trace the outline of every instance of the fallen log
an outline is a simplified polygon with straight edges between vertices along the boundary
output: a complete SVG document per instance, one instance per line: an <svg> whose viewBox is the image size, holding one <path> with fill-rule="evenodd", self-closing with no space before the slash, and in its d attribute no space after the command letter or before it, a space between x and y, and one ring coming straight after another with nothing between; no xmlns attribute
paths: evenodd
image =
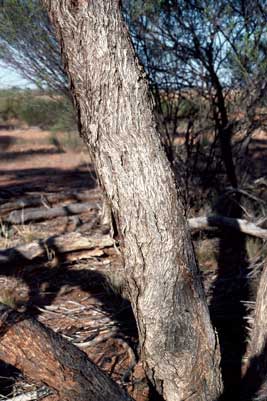
<svg viewBox="0 0 267 401"><path fill-rule="evenodd" d="M89 359L85 353L73 345L61 336L46 327L36 320L22 313L16 311L0 303L0 358L5 362L19 369L24 375L29 377L38 383L46 385L56 391L61 401L105 401L109 400L118 401L132 401L132 398L127 395L114 381L105 374Z"/></svg>
<svg viewBox="0 0 267 401"><path fill-rule="evenodd" d="M87 238L78 233L70 233L59 236L53 236L43 240L36 241L23 245L0 251L0 266L17 262L24 263L31 261L36 258L51 254L55 255L79 251L94 249L94 248L101 249L113 246L115 241L108 235L94 236Z"/></svg>
<svg viewBox="0 0 267 401"><path fill-rule="evenodd" d="M113 246L115 241L108 235L104 235L100 234L95 236L89 237L82 236L80 233L74 232L63 235L50 237L46 239L32 242L27 244L2 250L0 250L0 265L13 263L14 262L28 262L38 257L51 254L52 253L56 255L65 254L73 252L83 251L89 255L91 249L96 251ZM225 227L234 229L245 234L265 239L267 239L267 230L259 227L253 223L240 219L236 219L220 216L203 216L205 217L190 218L188 221L190 229L196 231L219 227Z"/></svg>
<svg viewBox="0 0 267 401"><path fill-rule="evenodd" d="M27 196L11 201L0 204L0 216L4 216L14 210L22 209L32 207L40 207L44 206L50 208L54 204L64 201L71 200L79 202L91 200L91 201L99 199L102 196L98 188L81 192L73 191L67 191L55 193L31 193Z"/></svg>
<svg viewBox="0 0 267 401"><path fill-rule="evenodd" d="M63 206L51 208L44 207L38 208L29 208L20 210L16 210L10 213L4 220L4 222L14 224L24 224L30 222L52 219L57 217L61 217L80 214L95 209L99 209L101 203L97 201L93 202L78 203L70 204Z"/></svg>
<svg viewBox="0 0 267 401"><path fill-rule="evenodd" d="M216 215L210 215L212 216L207 216L192 218L189 219L188 222L190 230L196 230L198 231L218 227L224 227L233 229L248 235L258 237L263 239L267 239L267 230L257 226L257 225L246 220L241 219L237 219Z"/></svg>

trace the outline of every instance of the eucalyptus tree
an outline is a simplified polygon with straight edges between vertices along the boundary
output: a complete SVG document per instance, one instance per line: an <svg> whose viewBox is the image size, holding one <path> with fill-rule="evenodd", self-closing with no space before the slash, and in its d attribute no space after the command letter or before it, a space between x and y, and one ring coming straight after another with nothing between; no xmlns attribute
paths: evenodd
<svg viewBox="0 0 267 401"><path fill-rule="evenodd" d="M58 38L60 50L56 48L54 32L39 2L10 2L10 13L18 3L24 12L31 3L28 17L33 18L34 4L44 18L32 19L43 31L36 30L36 39L41 31L49 38L45 48L50 50L57 64L61 53L73 100L79 116L81 134L90 152L95 165L100 184L106 195L106 202L113 215L125 269L128 291L138 327L142 362L152 385L166 401L192 400L215 401L223 394L220 367L220 351L216 333L213 329L179 194L179 189L169 161L164 150L153 112L153 105L146 74L134 51L131 39L123 22L119 0L43 0ZM220 139L223 159L229 180L233 186L237 185L231 152L231 128L227 111L225 92L231 82L231 77L228 60L236 43L238 2L178 1L135 2L135 9L133 2L127 1L124 5L129 12L126 17L137 53L144 63L152 88L157 87L161 97L167 89L176 96L176 91L190 90L208 97L215 126ZM16 43L7 37L2 42L4 54L28 55L25 36ZM62 66L58 70L45 66L50 71L58 71L61 76L60 80L51 83L51 87L60 87L64 92L67 87ZM241 7L241 27L247 19ZM87 384L100 393L93 380ZM39 67L44 57L37 51ZM231 15L234 29L226 23ZM47 76L41 75L40 80L45 80Z"/></svg>
<svg viewBox="0 0 267 401"><path fill-rule="evenodd" d="M188 399L203 400L216 400L221 393L220 358L218 342L210 321L206 301L194 255L189 233L186 225L174 175L161 143L152 110L152 104L144 72L135 54L121 15L119 0L69 1L44 0L45 4L57 34L62 51L65 67L70 81L73 98L80 118L81 134L88 147L93 158L99 180L112 211L119 235L130 298L137 323L143 363L149 378L159 394L167 401L175 401Z"/></svg>

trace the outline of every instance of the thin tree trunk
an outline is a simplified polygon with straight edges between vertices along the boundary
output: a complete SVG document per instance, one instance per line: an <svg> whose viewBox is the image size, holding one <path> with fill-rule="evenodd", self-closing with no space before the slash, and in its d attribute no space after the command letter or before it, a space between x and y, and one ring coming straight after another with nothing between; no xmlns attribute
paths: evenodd
<svg viewBox="0 0 267 401"><path fill-rule="evenodd" d="M44 326L34 319L30 318L26 314L19 313L0 303L0 358L5 362L12 365L21 370L24 374L38 382L47 385L56 391L61 401L131 401L132 399L112 380L99 369L87 356L87 355L62 337Z"/></svg>
<svg viewBox="0 0 267 401"><path fill-rule="evenodd" d="M135 55L126 29L122 21L119 0L78 0L74 1L60 0L44 0L61 45L63 58L80 120L81 133L94 160L99 180L111 205L121 243L131 300L138 326L142 357L148 376L160 394L168 401L178 401L187 399L200 401L216 400L221 392L220 360L219 345L210 321L208 310L181 204L178 198L175 178L161 144L152 111L152 104L144 72Z"/></svg>
<svg viewBox="0 0 267 401"><path fill-rule="evenodd" d="M254 309L253 321L250 335L250 339L243 369L242 394L240 399L243 401L253 401L251 400L264 401L267 399L267 318L266 320L267 313L267 261L262 272L257 293L255 311Z"/></svg>
<svg viewBox="0 0 267 401"><path fill-rule="evenodd" d="M237 188L238 184L233 157L232 151L231 134L232 134L229 121L222 87L218 77L213 67L213 63L211 63L209 71L210 71L211 81L216 93L215 103L213 105L213 112L214 118L218 132L220 143L221 150L222 160L223 161L228 179L233 188Z"/></svg>

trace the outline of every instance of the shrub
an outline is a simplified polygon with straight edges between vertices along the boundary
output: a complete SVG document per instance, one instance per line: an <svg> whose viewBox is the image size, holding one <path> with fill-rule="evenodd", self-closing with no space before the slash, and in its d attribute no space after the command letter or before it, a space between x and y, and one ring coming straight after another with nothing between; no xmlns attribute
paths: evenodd
<svg viewBox="0 0 267 401"><path fill-rule="evenodd" d="M37 126L43 129L50 130L54 132L59 131L64 131L69 132L77 130L75 112L70 100L66 97L60 96L49 97L49 94L45 94L32 90L20 90L15 89L11 90L2 90L0 93L0 120L7 122L14 118L30 126Z"/></svg>
<svg viewBox="0 0 267 401"><path fill-rule="evenodd" d="M16 90L2 90L0 93L0 121L4 122L5 123L12 119L17 119L18 117L18 98L19 92Z"/></svg>
<svg viewBox="0 0 267 401"><path fill-rule="evenodd" d="M63 97L57 98L55 100L40 96L35 96L31 94L29 95L24 95L21 99L18 113L19 119L25 122L30 126L37 126L43 129L46 129L54 131L72 131L77 129L74 110L69 100Z"/></svg>

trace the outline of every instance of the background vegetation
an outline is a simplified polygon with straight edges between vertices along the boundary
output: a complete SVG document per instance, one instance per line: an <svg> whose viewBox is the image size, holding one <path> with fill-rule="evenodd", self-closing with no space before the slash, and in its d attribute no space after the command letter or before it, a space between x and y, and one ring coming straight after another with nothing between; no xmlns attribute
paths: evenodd
<svg viewBox="0 0 267 401"><path fill-rule="evenodd" d="M38 90L9 89L9 90L0 90L0 120L3 124L6 123L11 122L19 124L26 124L29 126L36 126L42 129L54 131L77 131L77 126L73 107L69 99L63 96L56 95L50 92L45 93Z"/></svg>
<svg viewBox="0 0 267 401"><path fill-rule="evenodd" d="M266 171L267 139L267 1L263 0L145 0L123 0L125 21L128 25L134 46L146 72L154 99L158 125L166 152L175 172L183 198L187 216L219 214L228 217L245 219L263 228L267 227L267 175ZM10 89L0 91L0 124L4 126L36 126L52 132L51 141L56 143L56 131L67 131L70 146L76 146L72 138L77 138L77 125L59 49L53 30L39 0L6 0L0 4L0 61L18 71L36 86L35 90ZM222 348L222 368L226 390L225 400L236 400L238 396L232 392L234 379L236 389L240 381L241 364L248 335L246 302L254 302L257 289L257 281L267 254L265 242L228 230L215 230L193 234L197 256L206 285L210 285L209 302L212 320L218 331ZM207 284L209 274L213 279Z"/></svg>

